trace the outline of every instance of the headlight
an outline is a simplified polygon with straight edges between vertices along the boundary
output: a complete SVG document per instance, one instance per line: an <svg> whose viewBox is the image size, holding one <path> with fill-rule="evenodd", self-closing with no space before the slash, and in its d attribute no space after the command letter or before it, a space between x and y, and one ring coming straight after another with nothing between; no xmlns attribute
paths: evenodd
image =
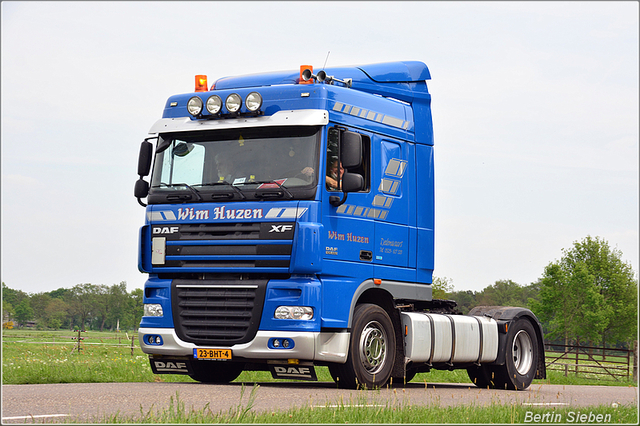
<svg viewBox="0 0 640 426"><path fill-rule="evenodd" d="M256 92L252 92L247 95L247 96L245 100L245 104L248 110L252 112L258 111L260 108L262 104L262 98L260 94Z"/></svg>
<svg viewBox="0 0 640 426"><path fill-rule="evenodd" d="M198 116L202 111L203 107L203 101L199 97L195 96L188 100L187 107L189 113L194 116Z"/></svg>
<svg viewBox="0 0 640 426"><path fill-rule="evenodd" d="M234 93L232 93L226 98L225 105L227 109L230 113L235 113L239 111L241 107L242 103L242 99L241 98L238 94Z"/></svg>
<svg viewBox="0 0 640 426"><path fill-rule="evenodd" d="M144 316L158 317L162 317L163 315L163 310L161 305L159 304L144 304Z"/></svg>
<svg viewBox="0 0 640 426"><path fill-rule="evenodd" d="M279 306L275 311L274 318L277 319L310 320L313 318L314 312L312 307L290 306Z"/></svg>
<svg viewBox="0 0 640 426"><path fill-rule="evenodd" d="M216 95L211 95L208 99L206 103L206 108L209 112L211 114L216 114L221 111L222 105L222 101L220 97Z"/></svg>

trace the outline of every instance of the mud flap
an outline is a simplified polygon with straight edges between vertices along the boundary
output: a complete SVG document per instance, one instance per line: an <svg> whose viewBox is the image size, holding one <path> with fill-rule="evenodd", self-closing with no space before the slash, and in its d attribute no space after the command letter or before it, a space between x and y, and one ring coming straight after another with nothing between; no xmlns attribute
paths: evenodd
<svg viewBox="0 0 640 426"><path fill-rule="evenodd" d="M169 359L165 358L159 359L155 359L151 358L150 362L153 374L192 374L193 372L190 361L183 359Z"/></svg>
<svg viewBox="0 0 640 426"><path fill-rule="evenodd" d="M274 379L290 379L310 381L317 381L317 378L313 364L309 363L310 364L270 364L269 369Z"/></svg>

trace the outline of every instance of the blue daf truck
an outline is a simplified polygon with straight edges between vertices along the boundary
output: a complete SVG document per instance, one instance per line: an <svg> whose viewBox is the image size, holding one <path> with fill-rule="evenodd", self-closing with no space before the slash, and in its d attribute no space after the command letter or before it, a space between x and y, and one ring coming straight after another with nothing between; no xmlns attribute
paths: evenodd
<svg viewBox="0 0 640 426"><path fill-rule="evenodd" d="M196 91L168 98L161 118L151 128L140 149L135 196L146 209L146 220L139 233L139 270L150 275L144 286L144 311L138 338L155 374L185 374L200 382L223 383L234 380L244 370L270 370L274 378L316 380L315 366L327 366L337 385L346 388L376 388L391 382L406 382L429 369L465 369L476 386L522 390L546 375L541 325L530 310L514 307L477 307L467 315L457 313L455 302L431 298L434 263L434 146L430 95L426 86L431 74L423 62L409 61L315 70L303 64L299 70L221 78L209 87L206 76L196 75Z"/></svg>

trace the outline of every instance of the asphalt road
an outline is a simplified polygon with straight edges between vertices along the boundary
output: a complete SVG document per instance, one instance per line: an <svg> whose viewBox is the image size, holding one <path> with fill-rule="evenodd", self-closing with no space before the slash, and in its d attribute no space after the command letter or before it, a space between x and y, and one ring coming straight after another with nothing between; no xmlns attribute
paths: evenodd
<svg viewBox="0 0 640 426"><path fill-rule="evenodd" d="M195 383L103 383L79 384L2 385L2 423L48 423L71 418L83 422L96 422L104 420L105 416L118 413L128 416L139 416L141 412L162 410L169 406L171 397L179 396L186 409L199 409L208 404L212 412L225 412L241 403L246 404L253 385L247 383L242 400L242 384L214 385ZM254 410L259 411L285 410L291 407L345 405L399 405L403 404L447 406L465 404L488 405L494 402L502 404L519 404L535 406L564 406L579 407L604 404L638 404L638 389L633 387L543 385L535 385L524 391L510 391L481 389L465 384L410 383L403 387L386 388L379 391L361 391L336 389L334 383L316 382L272 382L259 384Z"/></svg>

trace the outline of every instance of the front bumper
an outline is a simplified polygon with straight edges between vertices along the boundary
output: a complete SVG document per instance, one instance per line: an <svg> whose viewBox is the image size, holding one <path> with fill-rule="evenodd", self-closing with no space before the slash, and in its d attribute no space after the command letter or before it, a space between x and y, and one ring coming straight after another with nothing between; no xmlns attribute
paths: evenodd
<svg viewBox="0 0 640 426"><path fill-rule="evenodd" d="M342 363L346 362L350 336L349 332L302 332L280 331L258 331L254 339L247 343L233 345L224 349L231 349L234 360L240 358L249 361L263 360L294 359ZM176 334L174 329L160 328L140 328L138 331L141 348L144 353L171 356L192 356L195 348L203 347L181 340ZM269 348L269 340L273 338L284 338L293 340L295 344L292 349L274 348ZM162 336L162 345L150 345L144 340L146 335Z"/></svg>

